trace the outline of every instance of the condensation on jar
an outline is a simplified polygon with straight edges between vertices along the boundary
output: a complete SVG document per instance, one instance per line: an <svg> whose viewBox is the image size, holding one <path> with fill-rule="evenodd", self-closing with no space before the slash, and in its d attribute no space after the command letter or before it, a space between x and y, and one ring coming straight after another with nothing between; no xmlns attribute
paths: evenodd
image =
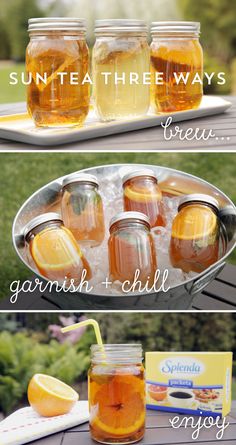
<svg viewBox="0 0 236 445"><path fill-rule="evenodd" d="M218 216L219 206L217 201L212 196L197 194L193 194L181 197L178 209L178 213L174 219L172 226L170 246L169 248L170 258L173 267L182 269L185 272L195 272L200 273L219 260L220 239L220 221Z"/></svg>
<svg viewBox="0 0 236 445"><path fill-rule="evenodd" d="M60 214L49 212L33 218L27 225L24 230L24 236L28 249L28 253L33 262L36 266L40 274L52 281L56 281L60 284L66 282L67 285L74 284L79 286L84 270L86 271L86 280L91 279L91 270L89 265L73 235L63 224Z"/></svg>
<svg viewBox="0 0 236 445"><path fill-rule="evenodd" d="M153 22L151 30L152 37L151 50L151 71L152 75L151 96L151 104L154 112L172 112L198 108L201 103L203 92L202 79L203 81L203 53L201 45L199 41L200 27L200 23L196 22L176 22ZM186 84L182 81L178 83L180 76L187 80ZM155 78L159 75L159 81ZM194 82L197 78L199 80Z"/></svg>
<svg viewBox="0 0 236 445"><path fill-rule="evenodd" d="M146 114L150 105L150 86L143 83L143 73L150 71L150 51L147 39L147 25L141 20L114 20L97 20L95 23L95 31L96 39L92 58L94 87L93 96L97 114L101 120L106 121L141 115ZM138 84L130 82L130 73L137 73L138 80ZM110 72L107 84L105 82L103 72ZM122 80L115 82L116 76Z"/></svg>
<svg viewBox="0 0 236 445"><path fill-rule="evenodd" d="M115 444L129 444L140 440L144 436L145 428L145 383L144 368L142 362L142 346L139 344L106 344L102 346L98 345L92 345L91 350L91 366L88 375L88 395L90 411L90 430L92 438L100 443Z"/></svg>
<svg viewBox="0 0 236 445"><path fill-rule="evenodd" d="M145 214L138 212L120 212L110 220L110 236L108 242L109 268L111 282L117 281L123 284L127 279L131 284L133 283L136 271L139 271L139 280L144 286L148 283L153 285L157 265L156 254L153 237L150 231L150 224L149 219Z"/></svg>
<svg viewBox="0 0 236 445"><path fill-rule="evenodd" d="M26 52L26 70L29 76L31 72L32 79L31 83L27 86L27 103L29 113L37 126L55 127L66 126L81 126L84 122L89 111L90 91L90 87L88 83L82 83L86 74L89 70L89 53L85 38L85 22L83 19L61 18L40 18L36 19L30 19L28 28L30 39ZM79 76L73 84L71 77L71 73L75 73ZM38 73L43 77L46 76L46 83L38 80ZM59 73L67 73L62 75Z"/></svg>
<svg viewBox="0 0 236 445"><path fill-rule="evenodd" d="M102 198L98 191L99 185L96 177L92 175L83 173L79 173L68 176L64 180L62 186L62 190L61 209L63 221L65 225L73 234L80 245L85 245L89 247L97 246L101 244L104 238L105 232L105 227L103 205Z"/></svg>
<svg viewBox="0 0 236 445"><path fill-rule="evenodd" d="M137 211L146 214L149 218L150 224L152 228L158 226L165 226L166 223L165 218L164 207L162 197L162 193L158 183L157 177L153 171L149 169L143 169L127 173L123 178L123 191L124 211Z"/></svg>

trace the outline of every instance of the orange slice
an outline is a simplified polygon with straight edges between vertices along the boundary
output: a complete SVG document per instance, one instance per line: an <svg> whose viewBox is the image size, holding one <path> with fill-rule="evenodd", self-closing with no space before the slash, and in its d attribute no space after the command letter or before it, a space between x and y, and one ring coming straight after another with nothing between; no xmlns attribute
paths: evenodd
<svg viewBox="0 0 236 445"><path fill-rule="evenodd" d="M126 186L124 191L124 195L129 199L133 201L140 202L148 202L159 201L162 199L162 195L160 191L151 192L147 192L147 188L135 188L128 186Z"/></svg>
<svg viewBox="0 0 236 445"><path fill-rule="evenodd" d="M38 267L42 270L47 270L60 271L68 268L74 265L75 261L75 258L78 254L81 258L82 254L79 248L72 235L69 230L65 228L63 229L45 230L36 235L32 242L31 253Z"/></svg>
<svg viewBox="0 0 236 445"><path fill-rule="evenodd" d="M68 413L73 407L77 401L79 397L77 393L69 386L57 379L48 375L42 374L35 374L32 378L28 386L28 399L31 406L36 412L42 416L50 417L55 416L62 415Z"/></svg>
<svg viewBox="0 0 236 445"><path fill-rule="evenodd" d="M184 210L184 217L179 214L175 219L172 226L172 237L180 239L191 240L191 239L204 238L208 237L214 233L217 225L217 217L210 208L205 208L197 205L193 207L186 207Z"/></svg>
<svg viewBox="0 0 236 445"><path fill-rule="evenodd" d="M131 377L126 381L127 376L115 376L110 383L104 383L96 393L93 402L94 406L99 407L95 415L91 420L91 425L98 428L103 432L116 436L121 436L134 433L144 426L145 420L145 408L144 399L140 390L140 380L136 377Z"/></svg>

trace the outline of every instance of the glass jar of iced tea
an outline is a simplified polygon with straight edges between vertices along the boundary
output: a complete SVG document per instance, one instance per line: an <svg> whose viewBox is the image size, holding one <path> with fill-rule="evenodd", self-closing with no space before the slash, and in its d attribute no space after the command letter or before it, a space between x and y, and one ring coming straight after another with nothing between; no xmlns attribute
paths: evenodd
<svg viewBox="0 0 236 445"><path fill-rule="evenodd" d="M217 261L219 257L220 225L218 215L219 206L217 201L212 196L197 194L194 194L181 197L178 209L178 213L173 222L169 252L171 261L173 267L182 269L185 272L193 271L199 273L203 271Z"/></svg>
<svg viewBox="0 0 236 445"><path fill-rule="evenodd" d="M111 219L110 226L110 236L108 242L109 266L111 282L118 281L122 283L127 280L132 284L137 270L140 272L139 279L144 286L148 282L153 285L157 265L155 248L153 238L150 231L150 225L149 218L143 213L129 211L131 212L123 212L119 213Z"/></svg>
<svg viewBox="0 0 236 445"><path fill-rule="evenodd" d="M138 441L144 436L145 428L145 391L144 368L142 362L142 347L138 344L108 344L103 347L94 344L91 348L92 362L88 377L88 395L90 411L90 430L93 439L101 443L118 444L132 443Z"/></svg>
<svg viewBox="0 0 236 445"><path fill-rule="evenodd" d="M73 279L75 285L79 284L84 270L86 271L86 279L91 279L91 271L88 263L78 245L72 233L68 229L63 226L62 220L59 214L49 212L36 217L29 222L25 228L24 233L25 240L29 248L29 252L33 261L41 275L52 281L57 281L59 284L65 282L69 285Z"/></svg>
<svg viewBox="0 0 236 445"><path fill-rule="evenodd" d="M105 233L104 215L102 199L98 191L99 185L96 177L95 176L83 173L78 173L65 178L62 185L62 197L61 206L62 218L65 225L73 234L77 241L81 244L92 247L97 246L102 243Z"/></svg>
<svg viewBox="0 0 236 445"><path fill-rule="evenodd" d="M155 112L172 112L198 108L201 102L203 93L202 79L203 77L203 55L202 48L199 41L200 23L196 22L153 22L151 30L153 39L151 45L151 69L152 75L151 98L152 107Z"/></svg>
<svg viewBox="0 0 236 445"><path fill-rule="evenodd" d="M27 98L28 110L36 125L49 127L60 126L78 126L83 124L88 113L90 96L89 83L83 83L84 78L89 69L89 53L85 38L85 23L83 19L65 18L38 18L36 19L30 19L28 28L30 39L26 52L26 70L28 74Z"/></svg>
<svg viewBox="0 0 236 445"><path fill-rule="evenodd" d="M93 94L97 115L104 121L136 116L146 114L149 108L150 102L150 85L143 83L143 73L150 72L150 52L147 40L147 25L141 20L96 20L95 25L96 42L93 51L93 59L92 57L94 90ZM104 72L109 74L105 77Z"/></svg>
<svg viewBox="0 0 236 445"><path fill-rule="evenodd" d="M149 218L150 224L152 228L158 226L165 226L165 221L164 208L162 198L162 193L158 183L157 177L153 171L149 169L143 169L128 173L123 178L123 189L124 211L137 211L146 214Z"/></svg>

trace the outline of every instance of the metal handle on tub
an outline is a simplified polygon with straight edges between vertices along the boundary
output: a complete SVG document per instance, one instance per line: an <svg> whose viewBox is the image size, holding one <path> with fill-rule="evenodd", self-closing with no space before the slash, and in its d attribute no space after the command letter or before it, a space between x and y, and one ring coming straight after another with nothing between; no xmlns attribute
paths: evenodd
<svg viewBox="0 0 236 445"><path fill-rule="evenodd" d="M226 263L227 262L223 262L212 268L211 269L210 271L199 278L197 278L192 282L188 284L185 286L189 294L192 296L198 293L204 289L210 282L214 280L223 269Z"/></svg>

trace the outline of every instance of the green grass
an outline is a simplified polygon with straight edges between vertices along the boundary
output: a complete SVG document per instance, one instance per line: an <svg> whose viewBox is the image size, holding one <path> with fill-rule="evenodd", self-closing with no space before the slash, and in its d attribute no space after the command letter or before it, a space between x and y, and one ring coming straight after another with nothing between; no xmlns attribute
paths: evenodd
<svg viewBox="0 0 236 445"><path fill-rule="evenodd" d="M9 74L12 72L18 72L18 80L19 78L19 74L23 71L24 73L25 68L24 64L10 64L5 66L0 64L0 83L1 87L0 92L0 103L9 103L16 102L25 101L26 97L25 91L26 87L19 82L18 85L9 85Z"/></svg>
<svg viewBox="0 0 236 445"><path fill-rule="evenodd" d="M0 280L1 284L0 297L9 297L9 284L14 280L24 280L29 278L31 273L19 260L12 246L11 231L13 219L19 208L28 197L41 186L58 177L86 167L114 163L147 163L172 167L201 177L214 184L227 194L236 203L235 175L236 167L236 154L211 153L207 154L189 153L180 154L176 153L147 153L143 154L133 153L120 154L116 153L101 153L97 154L79 153L58 153L4 153L0 154L1 172L0 217L0 229L1 233L0 242ZM236 249L228 261L236 265Z"/></svg>

